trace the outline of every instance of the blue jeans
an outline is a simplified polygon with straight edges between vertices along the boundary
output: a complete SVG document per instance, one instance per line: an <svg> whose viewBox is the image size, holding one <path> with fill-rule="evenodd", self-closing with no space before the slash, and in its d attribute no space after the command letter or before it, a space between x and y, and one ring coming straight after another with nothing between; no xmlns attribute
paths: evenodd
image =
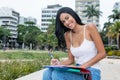
<svg viewBox="0 0 120 80"><path fill-rule="evenodd" d="M77 74L70 72L65 71L55 70L51 68L46 68L46 69L43 74L43 80L84 80L84 78L82 74ZM86 69L90 70L92 76L92 80L101 80L101 76L100 75L101 71L98 69L92 68L88 68Z"/></svg>

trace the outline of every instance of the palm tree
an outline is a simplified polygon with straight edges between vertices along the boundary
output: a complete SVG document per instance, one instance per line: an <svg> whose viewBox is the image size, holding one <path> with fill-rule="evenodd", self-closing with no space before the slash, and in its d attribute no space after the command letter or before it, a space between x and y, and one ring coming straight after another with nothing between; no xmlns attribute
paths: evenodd
<svg viewBox="0 0 120 80"><path fill-rule="evenodd" d="M113 39L114 38L116 38L117 42L117 46L120 50L120 22L118 21L117 21L111 26L110 26L109 30L107 34L107 35Z"/></svg>
<svg viewBox="0 0 120 80"><path fill-rule="evenodd" d="M96 8L100 5L86 5L87 8L85 8L87 9L82 12L87 14L85 16L89 18L92 18L92 22L93 22L93 18L94 16L98 18L99 18L99 17L102 13L103 12L99 11L100 10Z"/></svg>
<svg viewBox="0 0 120 80"><path fill-rule="evenodd" d="M105 22L104 24L103 31L108 32L108 28L114 23L112 23L109 21L110 22Z"/></svg>
<svg viewBox="0 0 120 80"><path fill-rule="evenodd" d="M112 45L113 43L113 39L115 38L114 29L114 25L110 25L112 26L109 26L108 31L106 35L108 38L109 45Z"/></svg>
<svg viewBox="0 0 120 80"><path fill-rule="evenodd" d="M107 33L110 27L113 23L109 22L105 22L107 23L104 23L104 26L101 33L103 34L102 38L104 35L104 38L103 43L105 41L107 43L104 43L109 45L110 43L110 37L109 36L105 36Z"/></svg>
<svg viewBox="0 0 120 80"><path fill-rule="evenodd" d="M113 27L115 27L113 29L117 42L118 49L120 49L120 21L117 21L115 22Z"/></svg>
<svg viewBox="0 0 120 80"><path fill-rule="evenodd" d="M109 20L113 19L113 21L119 20L120 18L120 11L116 9L114 9L112 10L113 14L109 15L108 18Z"/></svg>

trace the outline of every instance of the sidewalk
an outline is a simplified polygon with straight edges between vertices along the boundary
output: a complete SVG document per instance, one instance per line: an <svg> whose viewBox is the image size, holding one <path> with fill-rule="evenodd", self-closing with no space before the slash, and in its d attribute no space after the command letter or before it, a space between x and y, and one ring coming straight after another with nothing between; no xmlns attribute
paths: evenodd
<svg viewBox="0 0 120 80"><path fill-rule="evenodd" d="M120 80L120 76L119 78L120 74L120 59L108 59L106 58L102 60L101 63L101 73L102 79L100 80ZM41 70L30 74L17 79L15 80L42 80L42 74L44 70Z"/></svg>
<svg viewBox="0 0 120 80"><path fill-rule="evenodd" d="M102 74L101 73L102 79L100 80L120 80L120 59L103 59L101 62L101 72Z"/></svg>

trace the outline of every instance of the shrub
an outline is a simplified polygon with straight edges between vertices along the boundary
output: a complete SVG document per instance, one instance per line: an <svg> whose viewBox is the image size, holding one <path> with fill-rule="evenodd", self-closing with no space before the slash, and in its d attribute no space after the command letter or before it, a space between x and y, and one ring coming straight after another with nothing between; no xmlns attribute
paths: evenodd
<svg viewBox="0 0 120 80"><path fill-rule="evenodd" d="M114 52L115 51L110 51L107 53L108 56L112 56Z"/></svg>
<svg viewBox="0 0 120 80"><path fill-rule="evenodd" d="M107 55L110 56L120 56L120 51L118 50L112 50L108 52Z"/></svg>
<svg viewBox="0 0 120 80"><path fill-rule="evenodd" d="M112 50L118 50L116 46L108 46L106 47L105 48L106 52L108 52Z"/></svg>
<svg viewBox="0 0 120 80"><path fill-rule="evenodd" d="M108 52L112 50L113 49L109 46L107 47L105 47L106 52Z"/></svg>
<svg viewBox="0 0 120 80"><path fill-rule="evenodd" d="M0 51L0 59L3 59L7 61L3 62L0 62L0 80L15 80L15 79L20 77L23 76L24 76L33 72L43 69L43 66L48 65L50 65L50 58L48 54L48 53L43 51L42 53L40 52L24 52L20 51L16 52L9 52L11 51L6 52L8 51L4 52ZM53 53L54 57L60 59L62 57L66 57L67 55L66 53L57 51Z"/></svg>
<svg viewBox="0 0 120 80"><path fill-rule="evenodd" d="M119 51L115 54L118 56L120 56L120 51Z"/></svg>
<svg viewBox="0 0 120 80"><path fill-rule="evenodd" d="M39 61L9 61L11 62L6 62L0 63L1 67L0 65L0 73L1 71L0 76L0 80L15 80L17 78L28 74L41 69L42 67L42 63Z"/></svg>

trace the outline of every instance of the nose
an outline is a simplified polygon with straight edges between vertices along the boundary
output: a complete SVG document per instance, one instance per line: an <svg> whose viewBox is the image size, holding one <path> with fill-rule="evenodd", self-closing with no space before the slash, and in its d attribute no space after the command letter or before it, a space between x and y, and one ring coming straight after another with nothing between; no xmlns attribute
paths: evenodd
<svg viewBox="0 0 120 80"><path fill-rule="evenodd" d="M65 24L68 25L69 23L68 19L67 21L66 19Z"/></svg>

